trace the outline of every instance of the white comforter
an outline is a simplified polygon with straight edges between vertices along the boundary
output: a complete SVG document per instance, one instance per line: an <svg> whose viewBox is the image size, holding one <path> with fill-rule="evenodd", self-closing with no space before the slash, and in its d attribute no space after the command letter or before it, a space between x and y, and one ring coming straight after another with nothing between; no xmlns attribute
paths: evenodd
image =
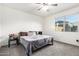
<svg viewBox="0 0 79 59"><path fill-rule="evenodd" d="M53 36L43 35L35 35L31 36L22 36L19 38L24 39L27 41L34 41L43 39L50 38Z"/></svg>
<svg viewBox="0 0 79 59"><path fill-rule="evenodd" d="M21 44L25 47L27 55L31 55L32 53L32 49L34 50L43 46L47 45L48 44L52 44L51 40L52 36L44 35L34 35L32 36L21 36L20 39ZM34 48L32 48L32 47L33 47Z"/></svg>

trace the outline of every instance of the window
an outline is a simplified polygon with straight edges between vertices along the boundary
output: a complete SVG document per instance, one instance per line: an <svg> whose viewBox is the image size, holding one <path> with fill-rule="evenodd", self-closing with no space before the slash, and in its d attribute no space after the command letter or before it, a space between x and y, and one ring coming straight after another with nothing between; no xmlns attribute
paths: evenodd
<svg viewBox="0 0 79 59"><path fill-rule="evenodd" d="M77 32L78 31L78 27L77 24L79 21L79 14L75 14L73 15L65 16L56 18L55 21L55 31L60 32Z"/></svg>
<svg viewBox="0 0 79 59"><path fill-rule="evenodd" d="M63 21L64 17L59 17L61 18L57 18L55 21L55 31L57 31L62 32L64 29L64 19Z"/></svg>

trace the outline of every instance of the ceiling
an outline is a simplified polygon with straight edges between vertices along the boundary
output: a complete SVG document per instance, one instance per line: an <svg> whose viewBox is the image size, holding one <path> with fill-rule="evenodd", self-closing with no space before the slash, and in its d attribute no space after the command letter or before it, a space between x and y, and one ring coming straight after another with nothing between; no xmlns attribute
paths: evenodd
<svg viewBox="0 0 79 59"><path fill-rule="evenodd" d="M73 8L79 6L79 3L58 3L58 6L49 6L49 11L48 12L43 10L38 11L40 10L37 9L41 6L40 4L28 3L6 3L2 4L2 5L12 8L26 12L30 13L44 17L49 15L57 13L65 10Z"/></svg>

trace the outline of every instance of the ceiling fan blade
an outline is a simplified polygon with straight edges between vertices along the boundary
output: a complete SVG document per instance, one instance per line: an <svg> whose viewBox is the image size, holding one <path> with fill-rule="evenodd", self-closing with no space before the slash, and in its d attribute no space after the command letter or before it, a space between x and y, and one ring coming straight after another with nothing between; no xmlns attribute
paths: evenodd
<svg viewBox="0 0 79 59"><path fill-rule="evenodd" d="M58 6L58 4L50 4L50 6Z"/></svg>
<svg viewBox="0 0 79 59"><path fill-rule="evenodd" d="M58 4L54 4L44 3L34 3L37 4L45 6L58 6Z"/></svg>
<svg viewBox="0 0 79 59"><path fill-rule="evenodd" d="M37 4L42 4L40 3L34 3Z"/></svg>

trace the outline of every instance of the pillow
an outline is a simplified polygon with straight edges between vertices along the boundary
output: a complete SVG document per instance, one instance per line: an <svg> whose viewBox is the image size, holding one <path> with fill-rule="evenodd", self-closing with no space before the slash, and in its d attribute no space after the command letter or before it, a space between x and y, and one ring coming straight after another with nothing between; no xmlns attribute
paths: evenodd
<svg viewBox="0 0 79 59"><path fill-rule="evenodd" d="M36 35L36 32L32 31L29 31L28 34L28 36Z"/></svg>

